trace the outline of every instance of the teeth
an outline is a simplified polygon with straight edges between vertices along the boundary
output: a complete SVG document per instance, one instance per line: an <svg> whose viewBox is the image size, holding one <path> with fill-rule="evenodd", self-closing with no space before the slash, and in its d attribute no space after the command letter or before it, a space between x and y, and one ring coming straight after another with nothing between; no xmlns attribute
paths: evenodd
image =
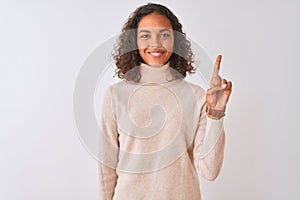
<svg viewBox="0 0 300 200"><path fill-rule="evenodd" d="M150 53L150 54L156 57L161 55L163 53L157 52L154 52Z"/></svg>

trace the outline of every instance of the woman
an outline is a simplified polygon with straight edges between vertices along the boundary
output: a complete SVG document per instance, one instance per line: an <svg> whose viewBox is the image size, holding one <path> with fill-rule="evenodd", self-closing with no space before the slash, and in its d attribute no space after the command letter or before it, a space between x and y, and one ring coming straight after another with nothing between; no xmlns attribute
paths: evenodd
<svg viewBox="0 0 300 200"><path fill-rule="evenodd" d="M100 184L100 199L172 199L180 199L197 200L201 199L198 174L209 180L214 180L218 175L222 166L225 138L223 127L223 120L227 103L232 90L232 82L222 79L219 75L221 56L217 56L210 88L205 92L200 86L184 81L187 73L194 73L195 69L192 65L192 53L189 42L182 31L182 26L175 15L167 8L161 5L149 3L136 9L125 24L123 28L116 48L115 57L118 77L124 80L109 87L105 94L101 122L101 130L107 141L115 150L102 147L105 157L99 164Z"/></svg>

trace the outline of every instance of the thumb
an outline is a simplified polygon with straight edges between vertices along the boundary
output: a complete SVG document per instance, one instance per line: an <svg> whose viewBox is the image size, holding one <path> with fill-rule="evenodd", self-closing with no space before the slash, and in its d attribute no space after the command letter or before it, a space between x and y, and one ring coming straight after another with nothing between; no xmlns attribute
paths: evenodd
<svg viewBox="0 0 300 200"><path fill-rule="evenodd" d="M225 83L221 83L223 84L212 87L207 90L208 94L212 95L218 92L219 91L224 90L227 86L227 84Z"/></svg>

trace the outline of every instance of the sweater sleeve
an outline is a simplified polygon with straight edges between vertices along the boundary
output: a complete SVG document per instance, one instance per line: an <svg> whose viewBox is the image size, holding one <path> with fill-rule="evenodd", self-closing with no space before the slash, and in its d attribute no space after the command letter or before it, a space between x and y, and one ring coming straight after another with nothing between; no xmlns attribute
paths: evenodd
<svg viewBox="0 0 300 200"><path fill-rule="evenodd" d="M114 194L114 190L117 182L117 176L116 169L118 153L118 135L116 119L113 112L112 105L112 87L109 87L106 91L104 97L102 107L101 119L100 124L101 133L99 147L100 154L100 159L98 167L99 177L99 200L112 200Z"/></svg>
<svg viewBox="0 0 300 200"><path fill-rule="evenodd" d="M216 179L220 172L223 160L225 141L225 134L223 124L224 117L218 120L215 120L208 117L206 113L206 97L204 89L200 89L197 95L200 100L200 115L197 127L196 132L194 143L194 147L193 151L195 160L195 165L198 172L202 177L208 180L212 180Z"/></svg>

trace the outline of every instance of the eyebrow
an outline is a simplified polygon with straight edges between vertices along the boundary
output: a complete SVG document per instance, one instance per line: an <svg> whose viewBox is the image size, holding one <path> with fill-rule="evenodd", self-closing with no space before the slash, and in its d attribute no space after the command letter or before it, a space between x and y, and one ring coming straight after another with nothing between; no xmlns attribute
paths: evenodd
<svg viewBox="0 0 300 200"><path fill-rule="evenodd" d="M166 29L161 29L160 32L162 32L166 31L171 32L169 29L165 28Z"/></svg>
<svg viewBox="0 0 300 200"><path fill-rule="evenodd" d="M141 30L137 33L143 33L144 32L149 33L152 31L146 30ZM172 32L168 29L167 28L159 30L160 33L165 31Z"/></svg>
<svg viewBox="0 0 300 200"><path fill-rule="evenodd" d="M150 33L150 31L146 30L140 30L139 33L144 33L142 32Z"/></svg>

